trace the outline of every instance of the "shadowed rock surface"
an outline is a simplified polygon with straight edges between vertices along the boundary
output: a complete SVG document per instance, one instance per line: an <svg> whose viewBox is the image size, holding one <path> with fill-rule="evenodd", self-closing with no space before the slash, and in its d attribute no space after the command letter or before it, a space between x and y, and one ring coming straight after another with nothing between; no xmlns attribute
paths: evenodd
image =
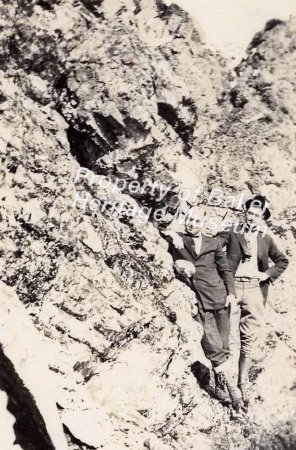
<svg viewBox="0 0 296 450"><path fill-rule="evenodd" d="M22 381L17 374L11 361L5 355L1 346L0 351L1 370L0 377L0 389L7 393L9 399L7 409L13 414L16 419L14 427L16 439L15 443L20 445L23 450L33 450L40 448L47 450L54 450L55 448L47 432L45 424L41 414L36 406L35 402L30 393L25 387Z"/></svg>

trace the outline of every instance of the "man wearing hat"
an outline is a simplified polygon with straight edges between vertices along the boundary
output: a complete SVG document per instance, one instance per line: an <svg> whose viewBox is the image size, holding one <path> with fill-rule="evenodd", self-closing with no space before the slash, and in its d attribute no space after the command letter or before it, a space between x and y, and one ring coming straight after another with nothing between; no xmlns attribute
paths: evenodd
<svg viewBox="0 0 296 450"><path fill-rule="evenodd" d="M236 288L236 301L232 305L231 320L240 332L240 350L238 382L238 386L241 390L244 402L248 403L248 393L246 385L248 378L248 374L252 359L256 359L256 352L264 337L264 311L268 293L269 284L273 283L282 273L288 265L288 259L279 250L270 236L262 232L265 222L271 215L267 207L267 199L263 196L257 195L252 199L248 200L245 204L245 222L238 227L233 227L228 231L223 231L217 235L221 243L222 247L226 246L226 254L231 270L235 276ZM269 260L273 261L273 265L269 267Z"/></svg>

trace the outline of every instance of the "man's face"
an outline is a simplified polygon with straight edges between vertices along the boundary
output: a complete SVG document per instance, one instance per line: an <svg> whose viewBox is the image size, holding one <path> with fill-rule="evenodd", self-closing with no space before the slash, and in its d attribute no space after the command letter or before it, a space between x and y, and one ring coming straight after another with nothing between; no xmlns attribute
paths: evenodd
<svg viewBox="0 0 296 450"><path fill-rule="evenodd" d="M199 236L201 232L203 225L204 217L203 217L200 219L199 220L197 216L192 216L194 217L188 217L186 220L186 221L185 225L187 233L193 236Z"/></svg>
<svg viewBox="0 0 296 450"><path fill-rule="evenodd" d="M252 207L246 212L246 216L247 222L249 225L258 226L260 227L265 226L265 222L263 218L263 214L262 209L261 209L257 207Z"/></svg>

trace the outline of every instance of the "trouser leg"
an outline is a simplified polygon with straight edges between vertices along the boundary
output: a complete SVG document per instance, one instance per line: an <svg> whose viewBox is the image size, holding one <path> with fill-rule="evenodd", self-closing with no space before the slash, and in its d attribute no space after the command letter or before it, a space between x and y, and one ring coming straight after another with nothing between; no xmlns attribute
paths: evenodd
<svg viewBox="0 0 296 450"><path fill-rule="evenodd" d="M264 299L258 283L245 283L243 297L241 301L241 314L240 325L241 347L241 354L244 354L246 358L254 358L259 345L262 344L264 333Z"/></svg>
<svg viewBox="0 0 296 450"><path fill-rule="evenodd" d="M242 297L242 293L243 291L241 290L239 285L237 285L236 288L236 300L230 307L230 341L231 353L239 353L240 349L240 324L241 314L240 301Z"/></svg>
<svg viewBox="0 0 296 450"><path fill-rule="evenodd" d="M251 366L252 360L250 357L246 356L246 354L245 353L241 353L239 360L239 368L238 385L242 385L245 384L248 379L248 373Z"/></svg>
<svg viewBox="0 0 296 450"><path fill-rule="evenodd" d="M234 409L239 410L242 405L241 395L234 381L228 362L229 354L229 333L230 327L229 312L229 308L224 308L217 311L208 311L200 310L203 324L204 333L201 342L205 355L212 363L213 368L215 372L215 380L216 386L215 391L218 399L224 403L229 403L230 399Z"/></svg>
<svg viewBox="0 0 296 450"><path fill-rule="evenodd" d="M230 355L232 367L236 367L233 371L233 376L237 381L238 373L239 361L241 345L240 340L240 326L241 310L239 302L240 302L242 295L242 291L239 284L237 282L236 287L236 300L230 306L230 333L229 338L231 351Z"/></svg>
<svg viewBox="0 0 296 450"><path fill-rule="evenodd" d="M237 281L237 287L238 301L240 305L240 329L241 347L238 367L239 371L238 378L238 385L240 388L245 405L249 402L249 394L247 384L249 371L257 349L264 337L264 307L266 302L268 285L260 287L258 281L242 282Z"/></svg>
<svg viewBox="0 0 296 450"><path fill-rule="evenodd" d="M218 327L218 322L220 329L223 329L223 333L225 333L229 326L229 324L227 326L227 319L229 323L229 316L223 312L219 320L217 321L217 311L209 311L205 310L201 307L199 307L199 313L198 317L200 322L203 326L203 335L201 340L201 344L206 357L211 361L213 367L216 367L223 363L228 359L229 353L229 346L227 346L227 341L226 337L221 334Z"/></svg>
<svg viewBox="0 0 296 450"><path fill-rule="evenodd" d="M216 321L218 330L220 335L221 335L223 348L227 357L229 356L230 352L230 342L229 338L230 334L230 307L226 308L224 308L217 311L216 312Z"/></svg>

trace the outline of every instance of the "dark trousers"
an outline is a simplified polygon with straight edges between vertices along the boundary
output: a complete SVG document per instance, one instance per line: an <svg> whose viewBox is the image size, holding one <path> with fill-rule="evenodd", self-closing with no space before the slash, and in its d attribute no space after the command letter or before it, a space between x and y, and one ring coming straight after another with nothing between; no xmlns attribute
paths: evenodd
<svg viewBox="0 0 296 450"><path fill-rule="evenodd" d="M206 357L211 361L213 367L216 367L223 363L228 359L230 352L229 345L230 323L230 309L229 307L216 310L206 310L198 303L198 309L199 311L197 317L198 322L202 324L204 333L201 340L201 344Z"/></svg>

